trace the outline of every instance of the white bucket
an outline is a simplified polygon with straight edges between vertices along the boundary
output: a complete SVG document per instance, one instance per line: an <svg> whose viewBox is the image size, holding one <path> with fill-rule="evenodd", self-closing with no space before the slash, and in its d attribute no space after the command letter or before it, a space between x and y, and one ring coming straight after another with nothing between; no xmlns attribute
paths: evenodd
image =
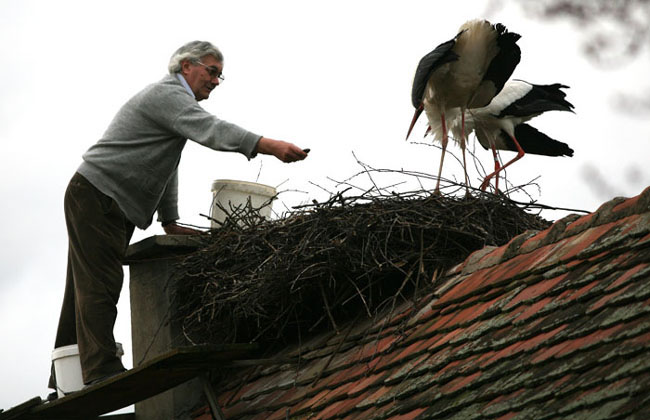
<svg viewBox="0 0 650 420"><path fill-rule="evenodd" d="M223 222L231 211L245 208L249 199L252 208L259 209L260 216L269 219L271 215L272 205L272 199L277 193L275 188L267 185L250 182L234 180L215 180L212 185L213 201L210 218L215 219L211 223L211 228L217 228L221 225L214 221ZM221 209L220 206L224 208L226 212Z"/></svg>
<svg viewBox="0 0 650 420"><path fill-rule="evenodd" d="M54 366L58 397L61 398L70 393L81 390L84 386L80 361L78 345L76 344L55 348L52 353L52 359ZM116 343L117 348L116 355L121 358L124 353L122 343Z"/></svg>

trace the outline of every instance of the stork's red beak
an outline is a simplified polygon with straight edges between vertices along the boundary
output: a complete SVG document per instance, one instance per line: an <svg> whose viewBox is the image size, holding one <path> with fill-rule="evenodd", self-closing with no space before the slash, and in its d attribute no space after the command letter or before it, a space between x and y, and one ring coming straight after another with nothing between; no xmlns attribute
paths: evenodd
<svg viewBox="0 0 650 420"><path fill-rule="evenodd" d="M416 109L407 134L406 139L407 140L417 120L421 114L423 110L423 104L421 103Z"/></svg>

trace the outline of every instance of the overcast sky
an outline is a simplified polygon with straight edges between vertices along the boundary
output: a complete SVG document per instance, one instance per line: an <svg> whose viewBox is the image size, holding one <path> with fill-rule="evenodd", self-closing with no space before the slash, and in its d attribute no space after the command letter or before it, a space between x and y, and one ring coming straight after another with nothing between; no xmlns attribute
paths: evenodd
<svg viewBox="0 0 650 420"><path fill-rule="evenodd" d="M526 157L508 171L508 180L517 186L535 179L540 188L527 188L534 200L558 207L592 210L616 195L634 196L650 183L650 126L643 119L612 107L612 98L619 92L635 93L648 85L648 53L618 69L596 69L581 53L582 36L569 22L543 22L526 16L517 3L502 1L497 8L487 8L487 2L471 1L265 1L52 1L0 0L0 138L2 149L0 156L0 217L4 241L0 258L0 377L0 408L6 409L37 395L44 397L65 279L67 242L63 212L63 193L85 150L98 140L119 107L136 92L165 75L170 53L189 40L202 39L215 43L225 55L224 81L202 105L217 116L265 136L287 140L312 149L307 161L286 165L264 155L249 162L241 155L216 152L188 142L180 166L180 211L183 222L208 226L199 213L209 212L212 181L223 178L262 182L285 190L274 210L328 197L321 188L334 190L333 180L343 180L362 170L354 158L374 167L436 174L440 152L430 146L403 141L413 112L410 100L411 80L420 57L454 36L463 21L481 16L503 24L521 35L522 60L513 77L536 83L560 82L569 85L568 98L576 107L576 114L558 112L535 119L532 124L552 137L568 143L576 152L573 158ZM126 350L125 365L131 368L128 281L127 271L115 334ZM460 166L452 159L445 159L445 177L460 177ZM163 232L157 223L145 231L136 231L132 242ZM416 126L412 141L424 143L425 118ZM476 153L487 169L491 166L491 153L478 147ZM393 175L377 181L385 185L403 180ZM546 212L541 215L554 220L567 212ZM480 181L475 173L471 184L478 186Z"/></svg>

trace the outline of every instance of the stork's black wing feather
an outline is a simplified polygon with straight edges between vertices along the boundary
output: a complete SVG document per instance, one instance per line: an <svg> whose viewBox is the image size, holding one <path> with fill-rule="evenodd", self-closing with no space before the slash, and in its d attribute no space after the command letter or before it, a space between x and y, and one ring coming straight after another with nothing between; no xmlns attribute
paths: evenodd
<svg viewBox="0 0 650 420"><path fill-rule="evenodd" d="M487 106L494 97L501 91L519 63L521 58L521 52L519 46L515 43L522 37L518 34L513 32L509 32L503 24L499 23L492 26L497 33L496 41L498 48L498 52L490 63L482 80L481 85L468 105L471 108L477 108Z"/></svg>
<svg viewBox="0 0 650 420"><path fill-rule="evenodd" d="M522 37L518 34L513 32L509 32L504 24L498 23L493 26L497 33L497 43L499 50L497 54L491 62L484 77L484 80L489 80L493 82L496 88L495 96L501 91L504 85L510 77L519 63L521 58L521 52L520 47L515 43Z"/></svg>
<svg viewBox="0 0 650 420"><path fill-rule="evenodd" d="M452 49L457 39L455 38L437 46L434 50L424 56L419 63L415 75L412 90L412 103L415 108L418 108L422 102L425 88L428 81L431 75L437 68L446 63L458 60L458 55Z"/></svg>
<svg viewBox="0 0 650 420"><path fill-rule="evenodd" d="M573 150L565 143L553 139L528 124L520 124L515 127L515 136L525 153L549 156L573 156ZM508 134L502 130L500 134L500 140L507 146L507 150L517 151L515 144Z"/></svg>
<svg viewBox="0 0 650 420"><path fill-rule="evenodd" d="M573 112L574 106L565 99L566 93L561 89L569 87L558 83L548 85L539 85L531 84L532 88L527 94L512 103L501 111L498 117L509 116L529 116L552 110L567 111Z"/></svg>

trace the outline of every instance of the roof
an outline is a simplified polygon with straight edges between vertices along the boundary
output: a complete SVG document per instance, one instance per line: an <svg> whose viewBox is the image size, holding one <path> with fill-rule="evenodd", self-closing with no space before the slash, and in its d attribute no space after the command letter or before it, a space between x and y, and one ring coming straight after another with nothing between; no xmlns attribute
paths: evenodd
<svg viewBox="0 0 650 420"><path fill-rule="evenodd" d="M602 205L596 212L585 216L570 215L556 222L546 231L522 233L503 246L482 248L447 273L438 289L379 318L351 323L338 334L328 333L281 352L281 357L299 357L300 363L275 364L232 372L217 385L219 404L227 419L372 419L479 418L510 419L533 418L610 419L650 412L650 203L650 188L632 199L617 198Z"/></svg>

